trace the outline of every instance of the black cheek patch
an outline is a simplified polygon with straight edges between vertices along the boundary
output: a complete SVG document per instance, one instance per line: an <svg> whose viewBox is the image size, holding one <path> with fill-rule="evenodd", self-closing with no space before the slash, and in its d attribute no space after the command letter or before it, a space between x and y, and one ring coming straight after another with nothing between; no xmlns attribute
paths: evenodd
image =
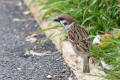
<svg viewBox="0 0 120 80"><path fill-rule="evenodd" d="M67 25L66 21L64 24L65 25Z"/></svg>

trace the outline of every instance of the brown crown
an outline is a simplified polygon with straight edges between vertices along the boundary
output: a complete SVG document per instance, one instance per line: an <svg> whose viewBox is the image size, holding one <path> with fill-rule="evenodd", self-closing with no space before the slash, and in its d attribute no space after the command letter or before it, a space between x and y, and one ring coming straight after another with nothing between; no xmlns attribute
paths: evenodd
<svg viewBox="0 0 120 80"><path fill-rule="evenodd" d="M60 19L64 19L68 21L70 25L72 22L73 22L77 23L76 22L72 17L67 14L63 14L58 17Z"/></svg>

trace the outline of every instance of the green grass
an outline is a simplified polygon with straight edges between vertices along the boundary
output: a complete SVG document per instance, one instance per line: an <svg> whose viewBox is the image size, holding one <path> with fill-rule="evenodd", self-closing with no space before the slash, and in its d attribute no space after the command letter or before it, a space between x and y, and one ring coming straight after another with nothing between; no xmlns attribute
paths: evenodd
<svg viewBox="0 0 120 80"><path fill-rule="evenodd" d="M44 18L49 15L50 15L54 12L59 14L64 13L66 13L70 15L77 20L78 23L84 25L89 28L90 34L95 35L101 32L107 32L111 31L113 27L118 27L120 24L120 13L119 15L120 10L118 6L118 2L115 0L48 0L45 4L46 6L42 9L46 9L48 10L45 14L44 12L44 17L42 18Z"/></svg>
<svg viewBox="0 0 120 80"><path fill-rule="evenodd" d="M68 14L74 18L80 25L84 25L89 31L91 36L94 36L102 32L110 32L114 29L112 28L116 28L116 29L120 27L120 7L117 6L120 5L120 3L116 0L36 0L38 1L40 5L46 5L40 10L46 10L46 11L42 17L44 18L42 19L48 19L48 16L53 15L53 13L59 14L63 14L64 13ZM106 78L109 80L120 80L120 39L115 37L113 38L110 37L110 38L105 39L105 43L99 46L93 45L93 48L90 55L95 57L97 62L100 62L101 59L103 59L108 63L106 64L110 64L114 66L114 70L104 70L107 74ZM38 32L46 31L47 30L52 29L50 28L43 30L39 30ZM65 34L66 35L64 30L63 34ZM50 35L51 36L54 34ZM48 42L48 37L47 40ZM64 41L64 38L63 39Z"/></svg>

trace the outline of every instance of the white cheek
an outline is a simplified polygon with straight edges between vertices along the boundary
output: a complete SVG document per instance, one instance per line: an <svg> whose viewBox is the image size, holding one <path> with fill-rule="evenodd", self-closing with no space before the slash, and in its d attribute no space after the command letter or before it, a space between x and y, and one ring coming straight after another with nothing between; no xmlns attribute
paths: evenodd
<svg viewBox="0 0 120 80"><path fill-rule="evenodd" d="M66 23L66 20L62 20L61 22L60 20L60 24L63 26L67 26L63 24Z"/></svg>

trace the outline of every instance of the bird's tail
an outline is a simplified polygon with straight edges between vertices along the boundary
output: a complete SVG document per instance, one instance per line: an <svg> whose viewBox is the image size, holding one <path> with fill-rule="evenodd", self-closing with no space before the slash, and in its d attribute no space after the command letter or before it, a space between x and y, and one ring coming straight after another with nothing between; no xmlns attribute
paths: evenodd
<svg viewBox="0 0 120 80"><path fill-rule="evenodd" d="M85 73L89 73L90 72L89 63L89 57L87 56L84 57L83 68L83 72Z"/></svg>

